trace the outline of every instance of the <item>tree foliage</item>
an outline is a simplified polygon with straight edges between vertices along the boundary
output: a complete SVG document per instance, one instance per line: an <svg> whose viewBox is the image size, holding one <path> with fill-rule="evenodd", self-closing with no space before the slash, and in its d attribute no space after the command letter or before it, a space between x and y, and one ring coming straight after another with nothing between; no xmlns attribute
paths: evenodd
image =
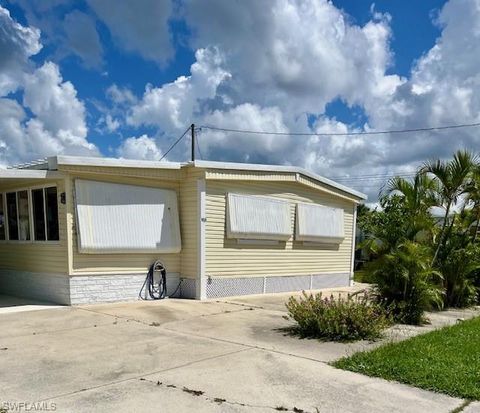
<svg viewBox="0 0 480 413"><path fill-rule="evenodd" d="M480 244L478 234L480 226L480 167L477 156L465 151L457 151L451 160L431 160L422 165L412 180L396 177L390 180L384 192L380 194L380 209L362 212L358 219L358 224L366 238L360 247L367 250L372 260L366 267L367 274L376 285L379 301L390 308L398 322L422 323L424 311L432 308L468 306L478 302L480 282Z"/></svg>

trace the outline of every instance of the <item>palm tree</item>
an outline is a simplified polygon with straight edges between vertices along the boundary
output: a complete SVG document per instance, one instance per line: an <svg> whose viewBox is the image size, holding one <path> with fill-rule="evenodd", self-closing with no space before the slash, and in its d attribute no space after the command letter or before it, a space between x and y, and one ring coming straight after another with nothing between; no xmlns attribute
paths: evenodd
<svg viewBox="0 0 480 413"><path fill-rule="evenodd" d="M467 188L468 195L467 193L466 205L471 206L470 213L474 231L472 241L475 242L476 240L480 225L480 164L476 164L474 168L472 173L472 177Z"/></svg>
<svg viewBox="0 0 480 413"><path fill-rule="evenodd" d="M428 227L427 220L429 209L437 203L436 193L439 191L435 180L431 178L427 175L422 173L417 173L412 181L399 177L392 178L388 183L386 189L386 197L395 194L400 196L407 210L410 211L412 220L411 225L414 236L419 231Z"/></svg>
<svg viewBox="0 0 480 413"><path fill-rule="evenodd" d="M439 252L444 242L445 232L451 210L455 206L462 195L466 194L472 172L476 164L477 157L468 151L460 150L454 154L453 159L449 161L435 160L426 162L420 170L421 174L428 174L432 176L437 185L438 199L439 201L438 206L442 207L445 212L434 256L432 261L432 265L435 263ZM451 224L453 224L453 218Z"/></svg>

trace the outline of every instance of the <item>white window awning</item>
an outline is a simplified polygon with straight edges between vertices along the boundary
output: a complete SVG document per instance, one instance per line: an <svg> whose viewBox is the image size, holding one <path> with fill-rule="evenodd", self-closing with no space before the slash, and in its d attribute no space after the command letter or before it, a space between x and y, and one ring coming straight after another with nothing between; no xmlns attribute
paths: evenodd
<svg viewBox="0 0 480 413"><path fill-rule="evenodd" d="M296 215L296 228L295 239L299 241L306 241L324 243L341 243L345 237L344 232L344 213L343 209L337 208L333 208L316 204L302 203L298 203Z"/></svg>
<svg viewBox="0 0 480 413"><path fill-rule="evenodd" d="M248 239L281 240L287 240L292 236L291 225L291 221L290 206L288 201L261 196L238 194L229 193L227 196L227 209L226 213L227 217L227 238Z"/></svg>
<svg viewBox="0 0 480 413"><path fill-rule="evenodd" d="M83 253L112 253L131 252L145 253L149 252L176 253L180 251L181 245L180 231L176 192L172 190L76 179L75 185L78 243L79 251Z"/></svg>

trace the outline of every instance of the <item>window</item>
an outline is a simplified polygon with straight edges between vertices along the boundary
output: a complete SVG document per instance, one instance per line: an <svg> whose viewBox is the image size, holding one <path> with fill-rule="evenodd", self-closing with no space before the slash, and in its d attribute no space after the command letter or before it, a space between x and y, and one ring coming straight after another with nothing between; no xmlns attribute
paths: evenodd
<svg viewBox="0 0 480 413"><path fill-rule="evenodd" d="M45 189L45 197L46 213L47 235L47 240L59 240L59 231L58 214L58 210L57 187L50 187Z"/></svg>
<svg viewBox="0 0 480 413"><path fill-rule="evenodd" d="M33 189L32 192L33 216L34 232L34 239L37 241L54 241L59 240L58 213L57 187L49 187L47 188Z"/></svg>
<svg viewBox="0 0 480 413"><path fill-rule="evenodd" d="M5 222L4 205L3 200L4 202L4 198L3 194L0 193L0 240L5 240L6 233L5 230Z"/></svg>
<svg viewBox="0 0 480 413"><path fill-rule="evenodd" d="M228 193L227 198L227 237L230 238L259 240L288 240L292 234L290 207L289 202L284 200L259 196Z"/></svg>
<svg viewBox="0 0 480 413"><path fill-rule="evenodd" d="M17 199L16 192L6 193L7 213L8 221L8 240L18 240L18 233L17 210Z"/></svg>
<svg viewBox="0 0 480 413"><path fill-rule="evenodd" d="M19 240L23 241L30 240L30 222L29 203L28 190L17 192L18 216L18 230Z"/></svg>
<svg viewBox="0 0 480 413"><path fill-rule="evenodd" d="M136 252L140 253L151 252L178 253L181 249L180 229L177 202L177 196L174 190L84 180L76 179L75 184L75 196L78 227L78 248L81 253L107 253Z"/></svg>
<svg viewBox="0 0 480 413"><path fill-rule="evenodd" d="M43 188L39 189L32 190L33 217L34 229L34 240L46 240L46 232L44 208L44 192Z"/></svg>
<svg viewBox="0 0 480 413"><path fill-rule="evenodd" d="M344 216L343 209L328 207L316 204L297 203L296 226L296 230L295 239L299 241L316 242L322 243L337 244L341 243L344 238Z"/></svg>

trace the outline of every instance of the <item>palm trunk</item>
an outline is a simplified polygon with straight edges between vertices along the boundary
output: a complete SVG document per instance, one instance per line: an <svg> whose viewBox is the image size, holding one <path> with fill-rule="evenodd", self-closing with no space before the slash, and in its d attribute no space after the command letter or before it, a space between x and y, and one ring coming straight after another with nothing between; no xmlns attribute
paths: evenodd
<svg viewBox="0 0 480 413"><path fill-rule="evenodd" d="M477 212L476 221L475 230L473 236L472 242L474 243L476 240L478 231L480 227L480 214L478 213Z"/></svg>
<svg viewBox="0 0 480 413"><path fill-rule="evenodd" d="M451 201L449 201L446 208L446 211L441 230L439 237L439 241L438 241L434 256L432 260L431 265L433 266L436 261L441 247L443 243L444 234L450 209L451 207Z"/></svg>

